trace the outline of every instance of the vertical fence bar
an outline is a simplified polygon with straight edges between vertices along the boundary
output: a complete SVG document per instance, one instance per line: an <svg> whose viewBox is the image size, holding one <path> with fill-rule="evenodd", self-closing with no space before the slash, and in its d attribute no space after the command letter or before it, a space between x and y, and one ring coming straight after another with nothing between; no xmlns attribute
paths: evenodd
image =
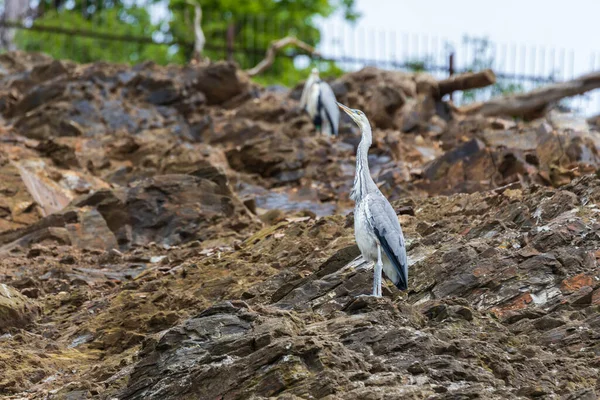
<svg viewBox="0 0 600 400"><path fill-rule="evenodd" d="M462 50L458 59L458 67L460 71L465 70L469 67L467 67L468 63L468 56L469 40L468 36L464 36L462 42Z"/></svg>
<svg viewBox="0 0 600 400"><path fill-rule="evenodd" d="M521 45L521 55L520 64L521 76L520 83L524 86L525 90L527 90L525 78L524 80L524 73L526 70L526 47L525 45Z"/></svg>
<svg viewBox="0 0 600 400"><path fill-rule="evenodd" d="M536 76L536 59L537 53L536 55L537 50L535 44L531 49L531 72L532 76Z"/></svg>
<svg viewBox="0 0 600 400"><path fill-rule="evenodd" d="M369 36L370 46L369 46L372 50L372 60L368 63L372 64L376 64L376 61L375 61L377 57L376 53L377 49L375 36L375 32L373 28L372 27L369 31Z"/></svg>
<svg viewBox="0 0 600 400"><path fill-rule="evenodd" d="M598 115L598 113L600 110L600 93L598 93L597 96L597 102L596 109L594 112L595 115ZM594 65L594 70L598 70L598 64L600 64L600 62L597 61L595 67ZM596 57L596 60L600 60L600 57Z"/></svg>
<svg viewBox="0 0 600 400"><path fill-rule="evenodd" d="M429 68L428 64L429 60L429 48L428 44L429 38L427 34L424 34L422 38L423 40L423 56L421 57L423 61L424 70L427 71Z"/></svg>
<svg viewBox="0 0 600 400"><path fill-rule="evenodd" d="M553 47L550 51L549 61L550 65L550 74L552 78L553 81L557 80L556 79L555 75L556 75L555 67L556 61L556 52L554 48Z"/></svg>
<svg viewBox="0 0 600 400"><path fill-rule="evenodd" d="M409 56L409 38L407 33L405 31L403 34L403 54L404 52L403 63L404 67L406 68L408 62Z"/></svg>
<svg viewBox="0 0 600 400"><path fill-rule="evenodd" d="M227 51L226 58L229 62L233 62L234 60L234 53L235 31L235 24L232 20L228 25L227 30L227 35L226 39L227 47L226 45Z"/></svg>
<svg viewBox="0 0 600 400"><path fill-rule="evenodd" d="M566 74L565 69L565 50L563 47L560 51L559 60L560 70L561 80L564 81L565 79Z"/></svg>
<svg viewBox="0 0 600 400"><path fill-rule="evenodd" d="M515 73L516 75L517 67L517 60L516 62L517 56L517 47L515 43L511 43L512 64L512 68L511 68L513 76Z"/></svg>
<svg viewBox="0 0 600 400"><path fill-rule="evenodd" d="M367 34L364 28L361 27L359 31L359 45L357 49L357 60L359 60L362 55L360 53L360 48L365 49L366 38L366 34Z"/></svg>
<svg viewBox="0 0 600 400"><path fill-rule="evenodd" d="M432 45L432 51L434 55L434 56L433 60L435 68L437 69L440 64L440 59L439 42L439 38L440 37L436 36L435 37L431 39L433 40ZM440 77L443 73L441 70L440 72Z"/></svg>
<svg viewBox="0 0 600 400"><path fill-rule="evenodd" d="M357 44L358 38L358 29L355 27L352 28L353 33L352 46L353 50L352 52L354 55L354 60L358 59L358 48ZM352 68L355 70L358 68L357 65L356 61L354 61Z"/></svg>
<svg viewBox="0 0 600 400"><path fill-rule="evenodd" d="M448 63L448 76L450 76L454 75L455 69L454 60L455 56L454 52L452 52L449 54ZM453 94L451 91L449 95L451 102L453 99Z"/></svg>
<svg viewBox="0 0 600 400"><path fill-rule="evenodd" d="M574 70L575 62L575 54L573 50L571 50L570 53L570 79L573 79L575 74L575 68Z"/></svg>
<svg viewBox="0 0 600 400"><path fill-rule="evenodd" d="M256 28L257 20L256 16L251 15L251 19L248 24L248 31L251 32L252 36L252 40L250 43L250 55L249 59L251 60L249 66L253 66L256 65L255 55L256 53Z"/></svg>
<svg viewBox="0 0 600 400"><path fill-rule="evenodd" d="M501 47L501 53L500 57L499 68L500 72L506 72L507 58L507 44L503 43Z"/></svg>
<svg viewBox="0 0 600 400"><path fill-rule="evenodd" d="M413 61L420 61L419 44L419 36L418 34L414 34L413 36L414 44L414 55L411 57L415 60Z"/></svg>
<svg viewBox="0 0 600 400"><path fill-rule="evenodd" d="M386 56L387 48L386 50L385 33L383 30L380 30L380 34L381 46L376 46L381 48L381 56L383 61L382 64L383 68L385 69L389 68L389 65L388 65L386 60L388 59Z"/></svg>
<svg viewBox="0 0 600 400"><path fill-rule="evenodd" d="M397 68L397 51L396 36L392 30L388 31L389 35L389 40L391 48L391 54L390 54L392 70Z"/></svg>
<svg viewBox="0 0 600 400"><path fill-rule="evenodd" d="M546 75L545 65L546 57L546 51L545 46L541 46L540 51L540 76L545 77Z"/></svg>
<svg viewBox="0 0 600 400"><path fill-rule="evenodd" d="M339 43L340 49L340 57L341 59L345 58L346 50L346 42L345 40L347 36L346 33L346 24L342 23L340 27L340 39ZM342 64L343 68L344 67L346 65Z"/></svg>

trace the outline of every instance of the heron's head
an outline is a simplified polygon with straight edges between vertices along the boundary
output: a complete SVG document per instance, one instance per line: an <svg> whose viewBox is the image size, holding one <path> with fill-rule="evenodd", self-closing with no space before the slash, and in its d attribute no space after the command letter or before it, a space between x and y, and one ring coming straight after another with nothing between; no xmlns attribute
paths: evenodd
<svg viewBox="0 0 600 400"><path fill-rule="evenodd" d="M353 109L350 108L338 102L338 106L347 114L350 116L350 117L361 129L366 126L370 126L368 120L366 116L361 110Z"/></svg>
<svg viewBox="0 0 600 400"><path fill-rule="evenodd" d="M317 68L313 68L311 71L311 75L317 77L319 77L319 72Z"/></svg>

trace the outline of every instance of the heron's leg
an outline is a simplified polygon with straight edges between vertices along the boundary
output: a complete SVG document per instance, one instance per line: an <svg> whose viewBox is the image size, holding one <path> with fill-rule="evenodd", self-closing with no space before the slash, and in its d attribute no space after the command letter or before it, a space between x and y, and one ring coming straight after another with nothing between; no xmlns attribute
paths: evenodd
<svg viewBox="0 0 600 400"><path fill-rule="evenodd" d="M381 248L379 244L377 246L377 261L375 265L374 272L373 292L373 296L380 297L382 296L381 286L382 282L382 271L383 267L381 253Z"/></svg>

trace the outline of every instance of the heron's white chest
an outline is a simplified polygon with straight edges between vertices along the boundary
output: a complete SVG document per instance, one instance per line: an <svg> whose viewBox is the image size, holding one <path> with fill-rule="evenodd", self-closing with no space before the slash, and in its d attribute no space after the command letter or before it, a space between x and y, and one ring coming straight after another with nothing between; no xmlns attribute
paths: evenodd
<svg viewBox="0 0 600 400"><path fill-rule="evenodd" d="M369 261L377 261L377 242L372 228L368 221L367 208L367 198L365 198L355 205L354 225L356 242L364 258Z"/></svg>
<svg viewBox="0 0 600 400"><path fill-rule="evenodd" d="M309 115L313 120L319 111L318 109L318 105L320 93L320 87L317 81L317 83L312 84L308 96L307 108L306 108Z"/></svg>

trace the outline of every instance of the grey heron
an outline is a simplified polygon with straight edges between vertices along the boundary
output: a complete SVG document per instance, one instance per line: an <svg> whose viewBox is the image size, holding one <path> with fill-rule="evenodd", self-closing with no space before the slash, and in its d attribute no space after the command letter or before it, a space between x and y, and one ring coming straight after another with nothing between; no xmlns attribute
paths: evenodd
<svg viewBox="0 0 600 400"><path fill-rule="evenodd" d="M320 79L318 70L314 67L304 86L300 102L300 106L308 112L315 126L320 133L324 132L329 135L337 135L339 123L339 110L336 104L336 99L332 89L328 84Z"/></svg>
<svg viewBox="0 0 600 400"><path fill-rule="evenodd" d="M382 271L401 290L406 290L408 283L408 265L404 239L402 230L396 214L390 203L381 192L371 177L368 162L368 151L372 143L372 133L370 124L365 114L361 111L347 107L340 103L337 103L340 108L347 113L350 117L360 128L362 137L357 149L356 160L356 170L353 187L350 196L355 202L354 220L355 236L357 244L365 260L375 262L373 290L373 296L381 297Z"/></svg>

